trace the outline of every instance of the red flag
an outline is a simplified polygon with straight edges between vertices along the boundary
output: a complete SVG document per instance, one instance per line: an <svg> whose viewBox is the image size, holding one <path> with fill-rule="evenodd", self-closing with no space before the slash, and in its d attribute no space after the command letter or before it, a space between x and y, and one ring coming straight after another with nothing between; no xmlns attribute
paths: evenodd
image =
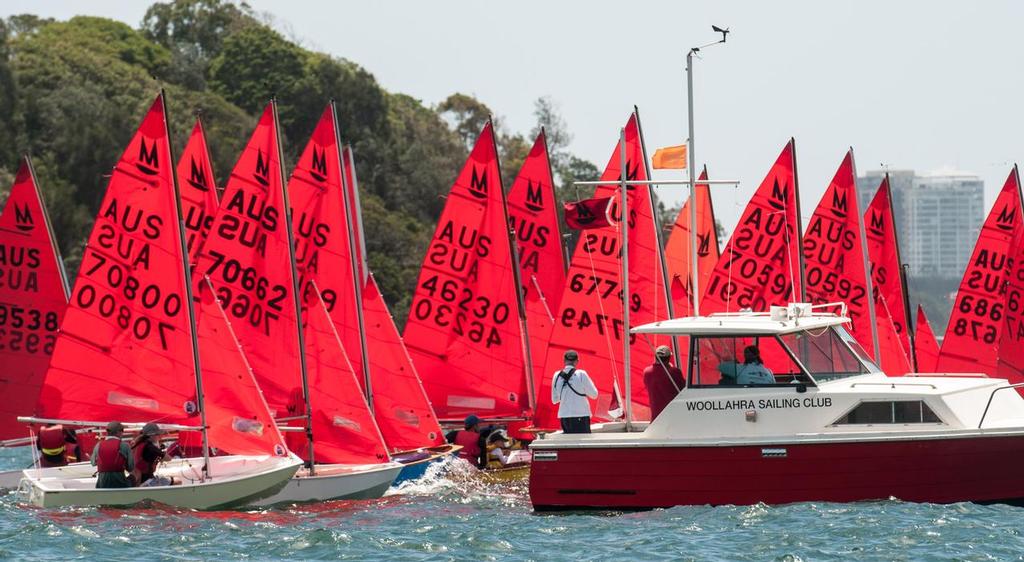
<svg viewBox="0 0 1024 562"><path fill-rule="evenodd" d="M881 350L880 367L888 374L906 373L905 366L911 351L908 329L907 306L899 248L892 208L889 182L887 175L882 181L864 216L868 253L871 271ZM894 338L899 340L899 347L886 342ZM883 313L889 317L889 322L882 321ZM895 335L889 332L894 329Z"/></svg>
<svg viewBox="0 0 1024 562"><path fill-rule="evenodd" d="M1015 168L1009 175L982 228L956 297L935 369L942 372L982 373L995 376L1000 333L1005 323L1004 287L1009 271L1011 243L1021 228L1021 196Z"/></svg>
<svg viewBox="0 0 1024 562"><path fill-rule="evenodd" d="M508 222L492 125L488 121L451 190L423 262L404 334L404 340L438 416L442 419L460 419L471 413L486 417L522 417L529 407L518 301L508 229Z"/></svg>
<svg viewBox="0 0 1024 562"><path fill-rule="evenodd" d="M28 158L24 157L21 163L0 219L0 351L0 362L3 366L0 387L4 399L0 404L0 440L28 436L28 430L16 420L17 416L30 416L34 413L57 336L68 302L67 282L48 216Z"/></svg>
<svg viewBox="0 0 1024 562"><path fill-rule="evenodd" d="M690 227L690 201L688 198L675 221L665 249L665 256L670 278L679 283L682 290L678 297L673 291L674 312L678 316L690 315L692 310L690 295L691 290ZM697 203L698 273L699 290L706 287L712 271L720 256L720 251L712 205L709 186L705 184L697 184L695 192ZM706 166L697 179L707 180Z"/></svg>
<svg viewBox="0 0 1024 562"><path fill-rule="evenodd" d="M192 330L186 294L186 273L170 149L162 95L156 99L114 169L85 249L71 300L58 337L40 402L43 417L77 420L145 422L152 421L198 425Z"/></svg>
<svg viewBox="0 0 1024 562"><path fill-rule="evenodd" d="M556 201L545 136L543 130L538 136L509 192L508 201L511 228L515 231L520 263L520 270L532 356L534 388L539 387L544 376L542 369L555 316L558 312L566 277L565 257L562 248Z"/></svg>
<svg viewBox="0 0 1024 562"><path fill-rule="evenodd" d="M748 204L720 259L717 263L704 290L701 311L704 315L716 312L735 312L746 307L756 311L767 311L771 305L784 305L801 298L800 275L800 218L795 170L795 143L791 138Z"/></svg>
<svg viewBox="0 0 1024 562"><path fill-rule="evenodd" d="M191 264L195 263L203 242L206 238L219 204L217 194L211 160L203 130L201 120L197 118L194 128L177 164L176 172L181 197L182 217L185 223L187 245Z"/></svg>
<svg viewBox="0 0 1024 562"><path fill-rule="evenodd" d="M557 407L550 402L552 375L564 366L563 355L568 348L578 351L581 357L580 367L587 370L600 392L593 413L596 420L612 419L609 413L614 385L624 388L623 357L623 326L620 234L621 214L619 177L621 165L619 148L618 143L600 179L608 184L598 186L594 197L612 198L610 214L614 224L605 228L590 230L583 234L574 253L549 346L538 394L536 425L540 427L557 427ZM652 204L651 189L645 186L629 186L628 191L629 295L631 324L636 325L666 319L669 315L664 270ZM648 397L640 376L644 368L653 362L653 346L644 338L630 337L631 348L632 406L635 419L649 419ZM646 180L647 172L638 116L634 113L625 127L627 180ZM670 342L668 338L652 338L653 345Z"/></svg>
<svg viewBox="0 0 1024 562"><path fill-rule="evenodd" d="M1024 309L1024 258L1024 228L1019 227L1015 229L1009 255L1003 301L1004 305L1005 325L1002 327L998 346L996 375L1007 379L1012 383L1024 382ZM1015 164L1011 174L1019 186L1019 174Z"/></svg>
<svg viewBox="0 0 1024 562"><path fill-rule="evenodd" d="M227 182L222 201L197 261L196 277L209 276L216 288L219 300L232 321L232 325L268 403L274 413L287 409L295 389L300 388L301 374L294 288L291 264L287 199L282 179L274 101L266 108ZM196 289L199 294L209 289L201 285Z"/></svg>
<svg viewBox="0 0 1024 562"><path fill-rule="evenodd" d="M223 309L213 296L213 290L207 290L197 299L196 316L200 355L209 439L220 450L237 455L275 455L284 456L286 452L282 436L276 425ZM208 284L208 278L201 283Z"/></svg>
<svg viewBox="0 0 1024 562"><path fill-rule="evenodd" d="M608 214L613 198L608 196L567 203L563 206L565 219L568 227L577 230L605 228L611 225L611 220Z"/></svg>
<svg viewBox="0 0 1024 562"><path fill-rule="evenodd" d="M929 373L936 372L936 367L939 355L939 346L929 322L922 307L919 303L917 313L915 336L915 348L916 354L917 372L924 373Z"/></svg>
<svg viewBox="0 0 1024 562"><path fill-rule="evenodd" d="M813 303L845 302L851 322L847 327L871 358L875 355L870 312L868 307L872 305L867 291L867 275L864 264L864 245L860 233L860 216L857 201L852 148L846 155L812 216L802 241L803 255L806 264L805 283L807 298Z"/></svg>

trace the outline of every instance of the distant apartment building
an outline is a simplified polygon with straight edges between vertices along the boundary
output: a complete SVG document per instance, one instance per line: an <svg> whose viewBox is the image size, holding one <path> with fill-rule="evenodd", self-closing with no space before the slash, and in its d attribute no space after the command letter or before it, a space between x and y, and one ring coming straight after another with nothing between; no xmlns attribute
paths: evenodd
<svg viewBox="0 0 1024 562"><path fill-rule="evenodd" d="M892 189L894 213L903 261L909 265L913 274L924 276L961 277L971 253L984 217L984 182L974 174L945 170L919 175L910 170L889 170L890 184ZM886 171L881 170L873 170L858 178L859 203L864 210L873 197Z"/></svg>

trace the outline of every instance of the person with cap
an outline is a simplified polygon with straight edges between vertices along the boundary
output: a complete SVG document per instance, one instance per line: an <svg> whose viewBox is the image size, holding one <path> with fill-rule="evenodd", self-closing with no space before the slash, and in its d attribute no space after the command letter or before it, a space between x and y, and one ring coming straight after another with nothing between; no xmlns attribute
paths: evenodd
<svg viewBox="0 0 1024 562"><path fill-rule="evenodd" d="M489 434L486 439L487 461L486 468L501 468L510 463L510 456L506 449L510 449L511 444L507 432L501 429L497 429Z"/></svg>
<svg viewBox="0 0 1024 562"><path fill-rule="evenodd" d="M92 454L91 463L97 467L97 479L96 488L124 488L133 487L128 474L134 470L134 459L129 445L121 440L124 430L121 422L113 421L108 423L105 439L97 443Z"/></svg>
<svg viewBox="0 0 1024 562"><path fill-rule="evenodd" d="M474 414L469 414L464 421L464 430L450 431L446 436L448 442L461 446L459 456L477 467L483 467L486 462L485 452L487 435L494 430L493 425L483 429L480 428L481 419Z"/></svg>
<svg viewBox="0 0 1024 562"><path fill-rule="evenodd" d="M656 348L654 362L643 371L643 378L650 402L652 422L678 394L685 386L685 380L680 369L672 364L672 352L668 345L661 345Z"/></svg>
<svg viewBox="0 0 1024 562"><path fill-rule="evenodd" d="M559 404L558 415L563 432L568 434L585 433L590 433L590 424L591 412L589 399L597 399L598 391L586 371L577 368L579 361L579 354L573 350L567 350L563 355L565 366L554 374L552 385L552 404Z"/></svg>
<svg viewBox="0 0 1024 562"><path fill-rule="evenodd" d="M154 482L147 484L154 476L159 462L165 458L165 451L159 446L157 437L165 433L156 423L150 422L144 425L140 433L131 444L134 462L133 479L136 485L167 485L171 483L167 478L161 478Z"/></svg>
<svg viewBox="0 0 1024 562"><path fill-rule="evenodd" d="M773 372L763 365L758 346L751 345L744 348L744 363L740 364L733 359L721 362L717 369L723 376L723 381L730 381L726 384L748 385L753 384L776 384Z"/></svg>

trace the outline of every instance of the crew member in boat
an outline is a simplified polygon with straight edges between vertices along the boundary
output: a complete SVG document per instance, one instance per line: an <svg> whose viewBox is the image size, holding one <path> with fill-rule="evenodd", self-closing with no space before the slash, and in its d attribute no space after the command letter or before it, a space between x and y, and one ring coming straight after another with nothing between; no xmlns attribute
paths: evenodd
<svg viewBox="0 0 1024 562"><path fill-rule="evenodd" d="M563 355L565 367L554 374L552 385L552 404L559 404L558 415L563 432L569 434L590 433L590 425L591 413L589 399L597 399L598 391L586 371L577 368L579 361L579 354L573 350L567 350Z"/></svg>
<svg viewBox="0 0 1024 562"><path fill-rule="evenodd" d="M464 430L451 431L446 434L447 442L462 446L459 456L479 468L486 465L486 438L498 428L492 425L482 428L480 427L481 421L479 417L474 414L470 414L464 419Z"/></svg>
<svg viewBox="0 0 1024 562"><path fill-rule="evenodd" d="M685 381L681 369L671 364L672 356L671 349L666 344L656 347L654 363L646 368L643 373L643 379L650 400L651 420L655 419L661 412L678 394L685 386Z"/></svg>
<svg viewBox="0 0 1024 562"><path fill-rule="evenodd" d="M753 344L744 348L744 361L741 365L733 359L722 361L717 368L723 377L721 384L737 384L741 385L756 384L775 384L776 382L772 371L764 366L758 347Z"/></svg>
<svg viewBox="0 0 1024 562"><path fill-rule="evenodd" d="M36 444L40 454L40 466L44 468L66 466L69 461L74 462L78 460L77 441L74 432L60 424L51 423L40 429Z"/></svg>
<svg viewBox="0 0 1024 562"><path fill-rule="evenodd" d="M134 461L131 449L128 444L122 441L124 429L120 422L114 421L107 424L106 437L95 446L90 463L97 467L97 479L96 488L124 488L133 487L129 478L129 473L134 470Z"/></svg>
<svg viewBox="0 0 1024 562"><path fill-rule="evenodd" d="M172 484L172 480L165 477L155 477L155 473L159 464L166 456L165 452L159 445L159 436L165 433L156 423L150 422L145 424L140 433L131 444L134 462L133 479L137 486L149 486L168 485Z"/></svg>
<svg viewBox="0 0 1024 562"><path fill-rule="evenodd" d="M509 464L510 460L510 441L506 432L500 428L488 435L486 447L487 453L487 461L486 468L492 469L497 468L502 468Z"/></svg>

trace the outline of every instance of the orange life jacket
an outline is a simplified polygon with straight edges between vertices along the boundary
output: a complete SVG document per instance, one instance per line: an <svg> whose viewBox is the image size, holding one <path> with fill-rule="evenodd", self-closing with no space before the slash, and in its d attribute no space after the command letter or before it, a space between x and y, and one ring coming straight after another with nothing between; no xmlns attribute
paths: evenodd
<svg viewBox="0 0 1024 562"><path fill-rule="evenodd" d="M463 447L459 452L460 457L476 465L478 463L480 452L479 440L480 436L478 432L467 430L461 430L456 433L455 440L455 444Z"/></svg>
<svg viewBox="0 0 1024 562"><path fill-rule="evenodd" d="M109 438L102 441L99 446L96 462L98 472L124 472L127 467L127 460L121 453L121 440Z"/></svg>

